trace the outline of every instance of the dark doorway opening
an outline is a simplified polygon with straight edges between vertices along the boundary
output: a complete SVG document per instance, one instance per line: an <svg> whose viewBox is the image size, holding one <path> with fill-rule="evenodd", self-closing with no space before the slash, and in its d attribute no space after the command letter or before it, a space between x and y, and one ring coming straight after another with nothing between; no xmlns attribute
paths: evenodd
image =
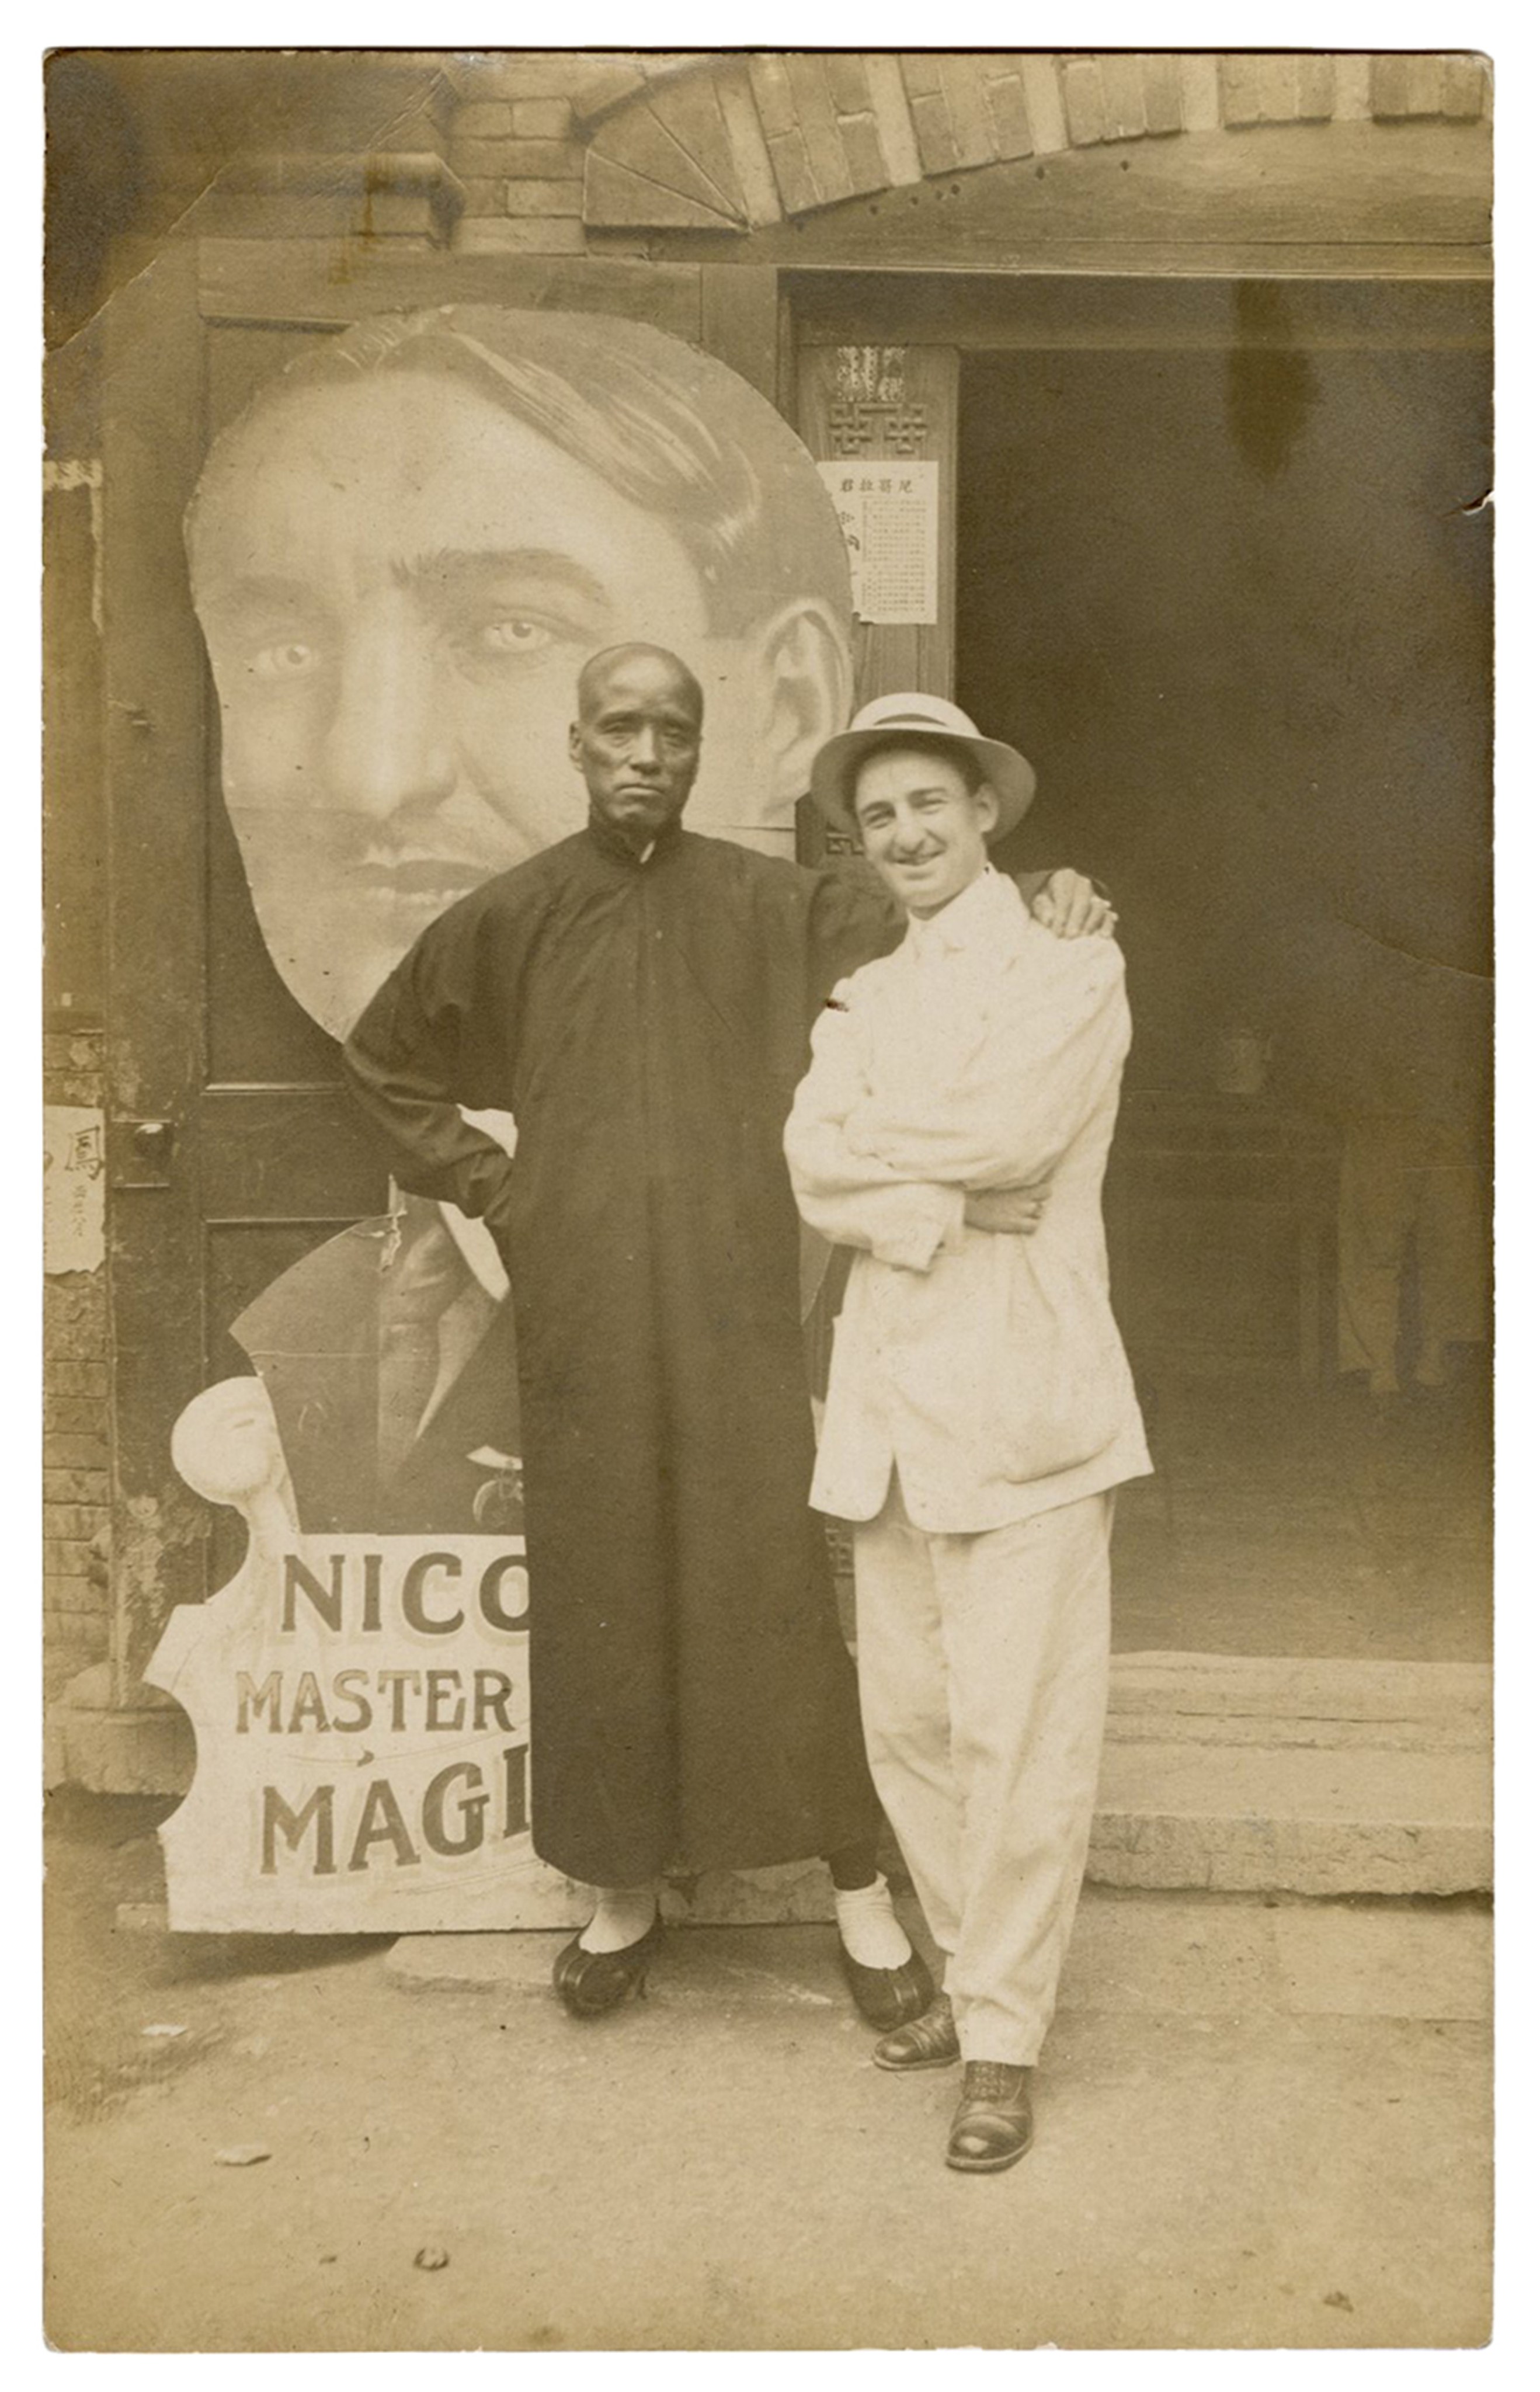
<svg viewBox="0 0 1540 2392"><path fill-rule="evenodd" d="M1232 344L1102 346L965 355L959 416L957 697L986 730L1023 748L1040 776L1036 808L999 861L1069 859L1110 884L1119 908L1136 1033L1107 1202L1116 1303L1151 1417L1157 1478L1124 1495L1116 1631L1120 1647L1475 1659L1490 1651L1485 1161L1489 1117L1489 355L1479 348L1291 344L1283 286L1235 285ZM1381 1169L1463 1197L1464 1294L1448 1312L1441 1385L1417 1385L1440 1237L1413 1202L1400 1232L1409 1265L1393 1306L1391 1360L1369 1394L1356 1279L1361 1227L1340 1210L1349 1150L1361 1182ZM1388 1202L1376 1228L1382 1251L1399 1216Z"/></svg>

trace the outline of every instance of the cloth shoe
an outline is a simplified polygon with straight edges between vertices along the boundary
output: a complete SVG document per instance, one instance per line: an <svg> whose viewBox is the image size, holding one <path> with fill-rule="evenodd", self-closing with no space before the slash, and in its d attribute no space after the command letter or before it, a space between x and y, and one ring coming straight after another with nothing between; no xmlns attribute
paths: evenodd
<svg viewBox="0 0 1540 2392"><path fill-rule="evenodd" d="M887 1880L879 1874L870 1886L851 1891L836 1889L834 1899L842 1967L857 2007L869 2024L888 2032L921 2015L933 1997L934 1986L925 1963L913 1950L907 1933L895 1915Z"/></svg>
<svg viewBox="0 0 1540 2392"><path fill-rule="evenodd" d="M897 1969L869 1969L853 1958L842 1942L840 1954L842 1970L857 2008L869 2024L882 2030L894 2030L920 2018L927 2009L934 1995L933 1982L924 1960L912 1950L908 1961Z"/></svg>
<svg viewBox="0 0 1540 2392"><path fill-rule="evenodd" d="M642 1937L619 1951L594 1952L585 1949L578 1937L564 1947L554 1965L554 1984L569 2013L584 2019L601 2015L618 2007L633 1994L643 1996L651 1962L663 1938L662 1919L659 1916Z"/></svg>

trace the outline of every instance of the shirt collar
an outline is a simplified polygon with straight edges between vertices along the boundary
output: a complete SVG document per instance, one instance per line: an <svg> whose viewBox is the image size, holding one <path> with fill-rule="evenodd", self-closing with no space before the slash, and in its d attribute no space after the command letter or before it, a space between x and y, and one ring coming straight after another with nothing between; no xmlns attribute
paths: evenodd
<svg viewBox="0 0 1540 2392"><path fill-rule="evenodd" d="M907 937L916 955L927 958L994 943L992 925L997 921L999 897L1007 883L988 863L972 883L937 914L928 918L911 917Z"/></svg>
<svg viewBox="0 0 1540 2392"><path fill-rule="evenodd" d="M586 824L589 834L602 852L614 860L637 870L652 867L678 847L683 838L683 825L677 816L658 832L644 855L640 855L624 837L592 808Z"/></svg>

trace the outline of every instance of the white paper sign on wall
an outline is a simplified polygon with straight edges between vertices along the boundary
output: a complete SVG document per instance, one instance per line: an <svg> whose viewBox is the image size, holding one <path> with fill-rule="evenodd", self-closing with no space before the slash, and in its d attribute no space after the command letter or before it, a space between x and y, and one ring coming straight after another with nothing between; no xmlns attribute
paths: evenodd
<svg viewBox="0 0 1540 2392"><path fill-rule="evenodd" d="M45 1106L45 1262L47 1274L58 1275L98 1269L104 1259L104 1191L103 1114L99 1109L76 1106Z"/></svg>
<svg viewBox="0 0 1540 2392"><path fill-rule="evenodd" d="M938 612L939 504L938 466L934 460L873 459L820 462L818 471L839 515L850 559L854 612L859 620L875 624L934 625Z"/></svg>

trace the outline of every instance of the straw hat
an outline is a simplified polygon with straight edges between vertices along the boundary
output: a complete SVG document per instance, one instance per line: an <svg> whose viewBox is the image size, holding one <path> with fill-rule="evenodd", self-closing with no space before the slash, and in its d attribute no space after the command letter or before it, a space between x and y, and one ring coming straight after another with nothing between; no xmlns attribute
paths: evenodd
<svg viewBox="0 0 1540 2392"><path fill-rule="evenodd" d="M809 791L827 818L838 828L847 832L852 825L847 795L856 765L878 748L903 747L907 736L951 742L970 752L998 800L999 816L989 835L991 842L1001 838L1020 822L1032 800L1037 780L1032 767L1013 747L982 736L972 720L952 702L927 693L901 692L876 698L859 709L848 729L825 743L814 759Z"/></svg>

